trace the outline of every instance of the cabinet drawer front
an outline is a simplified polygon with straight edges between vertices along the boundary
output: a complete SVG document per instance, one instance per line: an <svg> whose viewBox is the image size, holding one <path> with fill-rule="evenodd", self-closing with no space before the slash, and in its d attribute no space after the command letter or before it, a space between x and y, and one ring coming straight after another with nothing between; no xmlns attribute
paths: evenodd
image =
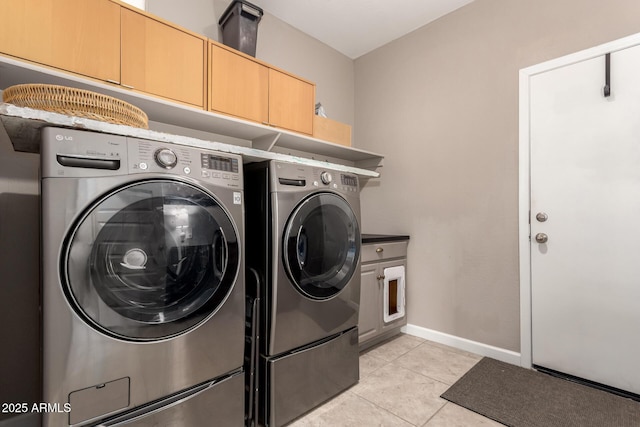
<svg viewBox="0 0 640 427"><path fill-rule="evenodd" d="M394 258L401 258L407 256L407 241L401 242L378 243L370 244L366 244L362 246L362 263Z"/></svg>

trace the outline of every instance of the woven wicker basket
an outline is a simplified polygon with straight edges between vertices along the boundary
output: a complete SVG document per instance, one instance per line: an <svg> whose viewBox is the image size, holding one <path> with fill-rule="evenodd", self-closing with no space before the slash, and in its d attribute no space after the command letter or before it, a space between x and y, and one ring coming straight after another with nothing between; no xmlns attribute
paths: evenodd
<svg viewBox="0 0 640 427"><path fill-rule="evenodd" d="M90 91L63 86L43 84L22 84L9 87L3 91L3 101L17 106L43 110L73 116L87 118L95 120L148 129L148 116L140 109L119 99Z"/></svg>

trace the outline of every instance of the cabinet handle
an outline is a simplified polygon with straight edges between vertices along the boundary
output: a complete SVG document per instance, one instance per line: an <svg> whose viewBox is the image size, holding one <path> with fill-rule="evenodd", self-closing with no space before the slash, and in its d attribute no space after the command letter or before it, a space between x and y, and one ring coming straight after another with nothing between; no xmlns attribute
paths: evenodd
<svg viewBox="0 0 640 427"><path fill-rule="evenodd" d="M379 280L384 280L385 278L385 276L383 275L378 275L377 278Z"/></svg>
<svg viewBox="0 0 640 427"><path fill-rule="evenodd" d="M382 247L378 247L377 249L376 247L376 253L382 253L384 249Z"/></svg>

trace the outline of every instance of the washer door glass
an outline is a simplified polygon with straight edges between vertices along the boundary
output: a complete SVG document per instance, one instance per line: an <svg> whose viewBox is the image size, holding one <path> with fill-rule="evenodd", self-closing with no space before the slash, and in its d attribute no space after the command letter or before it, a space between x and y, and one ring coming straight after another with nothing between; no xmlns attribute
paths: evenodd
<svg viewBox="0 0 640 427"><path fill-rule="evenodd" d="M213 196L192 185L176 181L155 180L135 183L106 195L93 205L77 223L67 239L62 262L66 292L76 311L98 330L123 339L146 341L174 336L191 329L209 317L223 304L234 285L240 265L239 244L236 230L228 214Z"/></svg>
<svg viewBox="0 0 640 427"><path fill-rule="evenodd" d="M285 229L283 242L285 267L290 278L299 291L312 299L327 299L339 293L347 284L355 272L359 258L361 239L357 218L347 202L341 197L331 193L316 193L301 202L291 215Z"/></svg>

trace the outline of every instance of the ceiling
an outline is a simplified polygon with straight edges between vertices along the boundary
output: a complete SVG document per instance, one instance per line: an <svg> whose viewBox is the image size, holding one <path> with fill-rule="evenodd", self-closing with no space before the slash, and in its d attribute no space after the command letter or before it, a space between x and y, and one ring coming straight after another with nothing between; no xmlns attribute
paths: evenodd
<svg viewBox="0 0 640 427"><path fill-rule="evenodd" d="M255 4L270 14L275 16L305 33L323 42L349 57L354 59L427 24L469 3L474 0L291 0L255 0Z"/></svg>

